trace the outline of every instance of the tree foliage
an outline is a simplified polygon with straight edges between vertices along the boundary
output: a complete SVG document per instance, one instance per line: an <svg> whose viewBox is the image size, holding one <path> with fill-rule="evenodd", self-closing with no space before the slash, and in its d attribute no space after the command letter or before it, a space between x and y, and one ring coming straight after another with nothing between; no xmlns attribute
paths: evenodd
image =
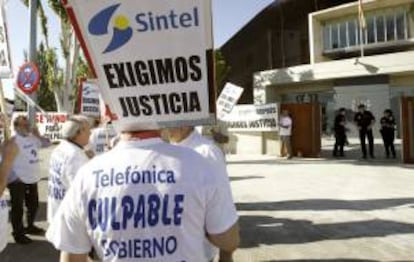
<svg viewBox="0 0 414 262"><path fill-rule="evenodd" d="M40 86L37 92L37 101L40 107L41 107L46 111L56 111L57 109L56 103L53 91L54 82L50 80L50 74L54 71L53 67L55 66L55 61L50 60L55 58L53 58L53 49L46 49L44 44L42 43L39 47L37 54L37 63L40 73L41 77Z"/></svg>
<svg viewBox="0 0 414 262"><path fill-rule="evenodd" d="M230 68L227 64L224 57L220 51L219 50L215 50L215 69L216 83L217 93L219 94L223 88L227 79L228 73L230 72Z"/></svg>

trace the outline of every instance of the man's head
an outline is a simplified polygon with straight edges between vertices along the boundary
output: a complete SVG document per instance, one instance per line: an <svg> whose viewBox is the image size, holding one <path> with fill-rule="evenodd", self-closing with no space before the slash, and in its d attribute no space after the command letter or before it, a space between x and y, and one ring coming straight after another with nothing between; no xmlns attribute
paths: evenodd
<svg viewBox="0 0 414 262"><path fill-rule="evenodd" d="M360 104L358 107L358 111L360 112L364 112L366 107L365 106L364 104Z"/></svg>
<svg viewBox="0 0 414 262"><path fill-rule="evenodd" d="M90 123L87 117L80 115L74 115L70 117L69 117L65 123L64 124L62 130L62 137L67 140L71 141L81 146L84 146L88 144L90 133L91 135L90 128Z"/></svg>
<svg viewBox="0 0 414 262"><path fill-rule="evenodd" d="M285 109L283 110L282 111L282 116L289 116L289 111Z"/></svg>
<svg viewBox="0 0 414 262"><path fill-rule="evenodd" d="M182 127L170 128L162 130L162 134L163 138L170 142L174 143L178 143L185 139L193 132L194 128L195 127L189 126L186 126Z"/></svg>
<svg viewBox="0 0 414 262"><path fill-rule="evenodd" d="M19 115L14 119L13 124L15 131L19 133L20 134L26 135L27 134L30 132L30 124L28 120L27 116L23 115Z"/></svg>
<svg viewBox="0 0 414 262"><path fill-rule="evenodd" d="M346 109L344 108L340 108L339 110L339 114L344 115L346 114Z"/></svg>
<svg viewBox="0 0 414 262"><path fill-rule="evenodd" d="M387 116L391 116L392 115L392 111L390 109L386 109L385 111L384 109L384 115Z"/></svg>

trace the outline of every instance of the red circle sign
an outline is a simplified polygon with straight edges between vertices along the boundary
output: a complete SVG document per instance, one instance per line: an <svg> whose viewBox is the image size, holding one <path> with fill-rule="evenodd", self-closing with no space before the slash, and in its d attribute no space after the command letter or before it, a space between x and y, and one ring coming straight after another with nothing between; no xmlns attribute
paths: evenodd
<svg viewBox="0 0 414 262"><path fill-rule="evenodd" d="M40 80L40 74L38 68L35 64L29 62L22 65L19 70L17 76L17 85L24 93L29 94L30 94L37 90L39 86Z"/></svg>

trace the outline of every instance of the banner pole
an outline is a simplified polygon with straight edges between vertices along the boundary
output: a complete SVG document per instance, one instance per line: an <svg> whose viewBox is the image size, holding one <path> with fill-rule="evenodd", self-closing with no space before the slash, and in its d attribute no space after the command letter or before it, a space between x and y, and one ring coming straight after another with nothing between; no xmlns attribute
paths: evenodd
<svg viewBox="0 0 414 262"><path fill-rule="evenodd" d="M6 104L3 87L1 79L0 80L0 108L4 118L3 128L4 130L4 141L7 141L10 137L10 125L9 118L7 114L7 109Z"/></svg>

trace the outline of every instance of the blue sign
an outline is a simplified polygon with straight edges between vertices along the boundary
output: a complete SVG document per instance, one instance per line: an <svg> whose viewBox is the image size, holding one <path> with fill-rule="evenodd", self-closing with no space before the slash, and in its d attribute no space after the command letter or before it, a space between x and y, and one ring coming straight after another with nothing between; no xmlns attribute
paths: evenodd
<svg viewBox="0 0 414 262"><path fill-rule="evenodd" d="M20 68L17 75L17 85L24 93L29 94L30 94L37 90L38 87L40 82L40 74L38 69L36 65L32 63L24 63Z"/></svg>

